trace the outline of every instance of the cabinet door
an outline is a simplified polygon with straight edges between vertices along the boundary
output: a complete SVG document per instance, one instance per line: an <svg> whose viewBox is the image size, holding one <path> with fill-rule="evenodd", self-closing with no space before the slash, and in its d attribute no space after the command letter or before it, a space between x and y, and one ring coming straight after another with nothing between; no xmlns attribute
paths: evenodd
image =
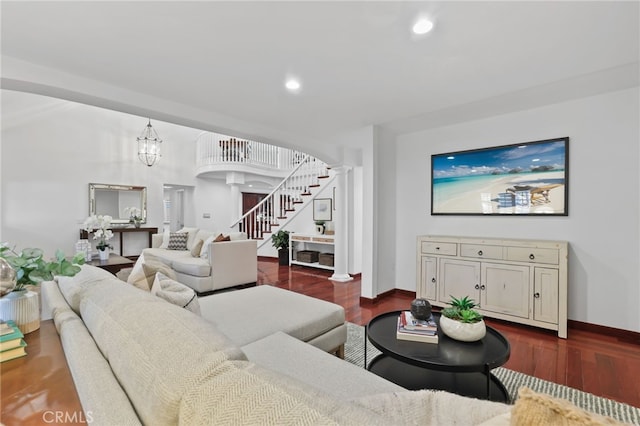
<svg viewBox="0 0 640 426"><path fill-rule="evenodd" d="M468 296L478 302L480 275L480 262L470 261L465 261L440 258L440 283L437 296L440 302L448 303L452 296L458 298Z"/></svg>
<svg viewBox="0 0 640 426"><path fill-rule="evenodd" d="M420 298L424 298L433 301L437 301L437 259L433 257L421 256L421 268L420 275L421 273L420 287L417 296Z"/></svg>
<svg viewBox="0 0 640 426"><path fill-rule="evenodd" d="M482 273L480 307L484 310L527 318L529 318L530 282L530 268L527 266L507 265L503 264L482 263Z"/></svg>
<svg viewBox="0 0 640 426"><path fill-rule="evenodd" d="M540 321L558 324L558 289L559 277L557 269L553 269L536 267L534 271L534 319Z"/></svg>

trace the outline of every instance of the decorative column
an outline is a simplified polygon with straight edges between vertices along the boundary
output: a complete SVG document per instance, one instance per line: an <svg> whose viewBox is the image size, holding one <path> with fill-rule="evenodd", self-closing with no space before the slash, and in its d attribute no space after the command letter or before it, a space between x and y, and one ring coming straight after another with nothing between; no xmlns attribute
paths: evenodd
<svg viewBox="0 0 640 426"><path fill-rule="evenodd" d="M347 193L347 182L346 175L350 169L348 166L339 166L331 169L336 173L335 186L335 193L333 217L334 232L334 273L329 279L335 281L342 282L346 282L354 279L348 273L348 249L349 233L347 215L348 208Z"/></svg>
<svg viewBox="0 0 640 426"><path fill-rule="evenodd" d="M241 210L242 212L242 200L240 190L240 185L245 184L245 178L244 173L238 172L228 172L226 178L226 182L230 188L230 199L231 207L230 211L231 219L232 223L239 219L242 215Z"/></svg>

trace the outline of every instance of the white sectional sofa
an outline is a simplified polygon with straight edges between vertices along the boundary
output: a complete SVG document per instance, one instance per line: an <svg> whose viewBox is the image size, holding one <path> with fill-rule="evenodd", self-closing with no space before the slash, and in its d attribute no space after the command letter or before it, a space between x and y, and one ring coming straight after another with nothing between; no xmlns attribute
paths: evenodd
<svg viewBox="0 0 640 426"><path fill-rule="evenodd" d="M117 279L104 270L85 265L76 277L58 277L58 282L43 282L42 295L55 322L84 412L91 412L92 425L264 425L304 425L308 424L387 425L507 424L510 409L508 405L467 398L440 391L408 391L367 371L282 332L268 334L253 341L245 341L240 347L213 322ZM237 306L238 315L251 316L242 306ZM262 327L259 314L254 320L254 328Z"/></svg>
<svg viewBox="0 0 640 426"><path fill-rule="evenodd" d="M246 233L238 232L217 232L193 228L184 228L177 232L188 232L188 237L186 250L171 250L167 249L168 241L168 233L162 234L156 234L152 236L152 248L143 249L143 256L147 253L159 258L174 270L178 281L192 288L199 294L236 286L255 283L257 279L257 241L247 239ZM219 235L227 236L230 241L213 242ZM199 241L202 241L202 246L198 249Z"/></svg>

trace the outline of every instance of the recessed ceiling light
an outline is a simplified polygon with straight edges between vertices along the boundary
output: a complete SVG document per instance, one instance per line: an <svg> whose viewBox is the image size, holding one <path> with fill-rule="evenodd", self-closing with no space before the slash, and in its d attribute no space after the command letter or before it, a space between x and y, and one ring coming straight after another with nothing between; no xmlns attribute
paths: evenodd
<svg viewBox="0 0 640 426"><path fill-rule="evenodd" d="M286 81L285 86L289 91L296 91L300 89L301 85L299 81L295 79L290 79Z"/></svg>
<svg viewBox="0 0 640 426"><path fill-rule="evenodd" d="M412 28L412 30L414 34L421 35L425 34L432 30L433 26L434 26L433 22L427 19L421 19L416 22Z"/></svg>

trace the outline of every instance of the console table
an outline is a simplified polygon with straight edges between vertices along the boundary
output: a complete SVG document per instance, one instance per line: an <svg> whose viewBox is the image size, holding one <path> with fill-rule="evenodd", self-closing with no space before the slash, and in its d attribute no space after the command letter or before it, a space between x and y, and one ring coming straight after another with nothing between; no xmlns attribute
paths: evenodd
<svg viewBox="0 0 640 426"><path fill-rule="evenodd" d="M38 330L25 335L27 356L1 363L1 413L2 423L7 425L46 424L56 424L56 414L64 416L64 424L84 424L91 423L91 419L83 411L53 320L43 320Z"/></svg>
<svg viewBox="0 0 640 426"><path fill-rule="evenodd" d="M133 227L123 227L121 228L115 227L111 229L114 234L118 234L119 238L120 255L123 256L124 245L124 241L123 237L125 233L138 232L143 232L148 234L148 247L152 247L152 235L158 233L158 227L141 227L137 228ZM80 239L89 239L89 233L85 230L80 230Z"/></svg>

